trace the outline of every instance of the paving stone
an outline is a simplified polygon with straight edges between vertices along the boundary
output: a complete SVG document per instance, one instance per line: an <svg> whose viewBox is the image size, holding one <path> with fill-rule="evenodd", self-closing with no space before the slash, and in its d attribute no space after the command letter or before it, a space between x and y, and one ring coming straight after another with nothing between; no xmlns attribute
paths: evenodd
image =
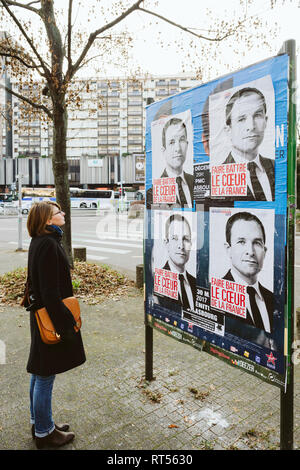
<svg viewBox="0 0 300 470"><path fill-rule="evenodd" d="M157 379L147 384L144 380L145 360L143 298L137 289L135 295L125 298L120 303L109 300L100 305L90 306L82 303L83 320L82 334L87 353L87 362L81 367L57 376L53 394L53 411L56 421L68 421L76 435L75 440L65 450L168 450L239 449L279 449L280 403L280 390L224 363L217 359L154 331L154 375ZM30 434L29 411L29 375L25 372L30 343L28 319L21 307L6 307L1 305L1 340L5 341L7 349L7 364L0 364L1 391L0 398L0 450L12 449L27 450L36 449ZM294 449L300 449L300 366L295 368L295 382ZM210 421L208 409L229 425L227 427ZM209 394L203 399L198 399L190 392L191 387ZM22 321L21 327L15 327Z"/></svg>

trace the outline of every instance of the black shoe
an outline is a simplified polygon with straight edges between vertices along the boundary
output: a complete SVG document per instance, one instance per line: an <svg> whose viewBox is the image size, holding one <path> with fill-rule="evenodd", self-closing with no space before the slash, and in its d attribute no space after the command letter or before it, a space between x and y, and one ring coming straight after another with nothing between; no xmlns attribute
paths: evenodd
<svg viewBox="0 0 300 470"><path fill-rule="evenodd" d="M57 430L65 432L69 430L69 424L65 423L67 424L55 424L55 427ZM35 425L33 424L31 428L32 438L34 439L36 438L35 433Z"/></svg>
<svg viewBox="0 0 300 470"><path fill-rule="evenodd" d="M71 442L74 439L75 435L73 432L63 432L56 429L54 429L53 432L46 436L41 438L35 436L35 440L37 449L42 449L45 447L60 447Z"/></svg>

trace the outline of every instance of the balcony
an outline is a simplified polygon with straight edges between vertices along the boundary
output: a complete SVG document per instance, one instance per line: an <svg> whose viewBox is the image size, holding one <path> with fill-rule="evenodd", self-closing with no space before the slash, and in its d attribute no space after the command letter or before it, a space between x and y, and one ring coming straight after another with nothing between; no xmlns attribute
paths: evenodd
<svg viewBox="0 0 300 470"><path fill-rule="evenodd" d="M169 94L168 90L157 90L155 93L156 96L168 96Z"/></svg>
<svg viewBox="0 0 300 470"><path fill-rule="evenodd" d="M115 135L119 136L120 135L120 131L116 129L108 129L108 135Z"/></svg>
<svg viewBox="0 0 300 470"><path fill-rule="evenodd" d="M116 110L108 110L108 116L118 116L118 117L120 116L120 112Z"/></svg>
<svg viewBox="0 0 300 470"><path fill-rule="evenodd" d="M128 110L128 116L142 116L142 111L141 109L139 110Z"/></svg>
<svg viewBox="0 0 300 470"><path fill-rule="evenodd" d="M142 125L142 119L128 119L128 125Z"/></svg>
<svg viewBox="0 0 300 470"><path fill-rule="evenodd" d="M128 129L128 134L133 135L141 135L142 133L142 129Z"/></svg>
<svg viewBox="0 0 300 470"><path fill-rule="evenodd" d="M135 91L130 91L128 92L128 96L141 96L142 94L143 93L139 90Z"/></svg>
<svg viewBox="0 0 300 470"><path fill-rule="evenodd" d="M128 106L142 106L142 101L133 101L129 100L128 102Z"/></svg>

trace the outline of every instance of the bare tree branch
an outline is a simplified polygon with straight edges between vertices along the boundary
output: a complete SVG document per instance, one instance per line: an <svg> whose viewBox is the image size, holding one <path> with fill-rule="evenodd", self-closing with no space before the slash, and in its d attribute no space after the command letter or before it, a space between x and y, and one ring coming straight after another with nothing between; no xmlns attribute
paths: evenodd
<svg viewBox="0 0 300 470"><path fill-rule="evenodd" d="M45 0L41 0L41 13L49 42L49 49L51 56L51 72L50 79L48 80L48 87L51 93L56 95L57 99L59 95L60 106L61 104L63 107L64 95L64 91L62 87L63 83L63 60L65 53L60 31L57 25L53 5L53 1Z"/></svg>
<svg viewBox="0 0 300 470"><path fill-rule="evenodd" d="M33 107L33 108L44 111L49 117L51 119L53 119L53 116L50 110L44 105L36 103L30 99L20 94L5 86L0 84L0 88L4 89L6 91L16 97L20 99Z"/></svg>
<svg viewBox="0 0 300 470"><path fill-rule="evenodd" d="M79 57L71 69L67 72L66 76L67 80L73 77L91 47L95 40L95 38L105 31L106 31L122 21L128 16L135 11L139 10L139 6L143 0L138 0L128 9L115 19L101 28L98 29L92 33L90 35L87 42L82 51Z"/></svg>
<svg viewBox="0 0 300 470"><path fill-rule="evenodd" d="M160 15L152 11L139 7L138 6L138 10L146 13L156 17L182 30L195 36L200 39L203 39L209 41L216 42L220 42L230 36L234 34L235 30L231 29L225 34L221 37L210 37L201 35L196 33L191 29L185 27L172 21L167 18ZM239 28L243 22L239 22L236 27L235 29Z"/></svg>
<svg viewBox="0 0 300 470"><path fill-rule="evenodd" d="M8 7L7 2L6 0L0 0L2 4L12 18L13 20L20 30L31 48L38 59L45 73L46 78L47 76L48 78L50 74L48 69L42 58L35 47L33 43L22 26L19 21L14 14ZM15 3L17 2L12 2Z"/></svg>
<svg viewBox="0 0 300 470"><path fill-rule="evenodd" d="M68 19L68 53L67 51L68 68L71 69L72 67L71 49L72 33L72 12L73 0L69 0Z"/></svg>
<svg viewBox="0 0 300 470"><path fill-rule="evenodd" d="M31 69L36 69L41 68L41 65L37 65L33 63L31 66L30 64L25 62L25 60L15 54L10 53L6 53L6 52L0 50L0 56L5 57L7 57L15 59L21 62L26 68ZM41 75L43 75L42 73Z"/></svg>
<svg viewBox="0 0 300 470"><path fill-rule="evenodd" d="M40 15L40 10L30 6L35 3L40 3L40 0L30 2L27 4L22 4L22 3L10 0L7 0L6 3L11 6L14 6L29 10L39 15Z"/></svg>

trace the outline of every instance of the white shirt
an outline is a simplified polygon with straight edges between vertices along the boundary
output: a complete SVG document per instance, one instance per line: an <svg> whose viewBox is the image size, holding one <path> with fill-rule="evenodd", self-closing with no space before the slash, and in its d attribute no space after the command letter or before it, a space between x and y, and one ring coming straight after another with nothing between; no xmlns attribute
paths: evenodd
<svg viewBox="0 0 300 470"><path fill-rule="evenodd" d="M180 177L182 178L182 188L184 192L188 206L191 207L192 207L192 203L190 191L187 183L184 176L184 172L182 171L183 172L179 175L174 174L174 173L168 169L165 170L169 177L175 178ZM178 188L178 184L176 184L176 196L179 201L180 201L179 191Z"/></svg>
<svg viewBox="0 0 300 470"><path fill-rule="evenodd" d="M269 334L271 331L269 317L267 310L266 305L260 290L258 280L255 284L251 285L255 290L255 299L261 316L265 331ZM232 266L231 271L232 275L235 281L233 281L246 286L250 285L245 282L239 275L237 270ZM251 309L249 296L246 292L246 301L245 305L248 310L250 315L253 321L253 315Z"/></svg>
<svg viewBox="0 0 300 470"><path fill-rule="evenodd" d="M269 179L265 170L262 166L260 161L259 154L257 154L256 158L250 161L256 163L256 175L262 187L267 201L272 201L272 192L270 184ZM236 163L240 164L243 163L250 163L246 158L242 158L238 155L232 149L231 153ZM253 195L254 193L251 181L250 173L247 167L246 176L247 184Z"/></svg>
<svg viewBox="0 0 300 470"><path fill-rule="evenodd" d="M169 259L168 261L171 271L177 273L178 275L182 274L184 279L184 285L188 299L190 308L194 311L194 302L192 290L187 278L187 275L186 270L182 273L178 271L178 270L172 261ZM182 300L181 285L181 284L178 276L178 293Z"/></svg>

